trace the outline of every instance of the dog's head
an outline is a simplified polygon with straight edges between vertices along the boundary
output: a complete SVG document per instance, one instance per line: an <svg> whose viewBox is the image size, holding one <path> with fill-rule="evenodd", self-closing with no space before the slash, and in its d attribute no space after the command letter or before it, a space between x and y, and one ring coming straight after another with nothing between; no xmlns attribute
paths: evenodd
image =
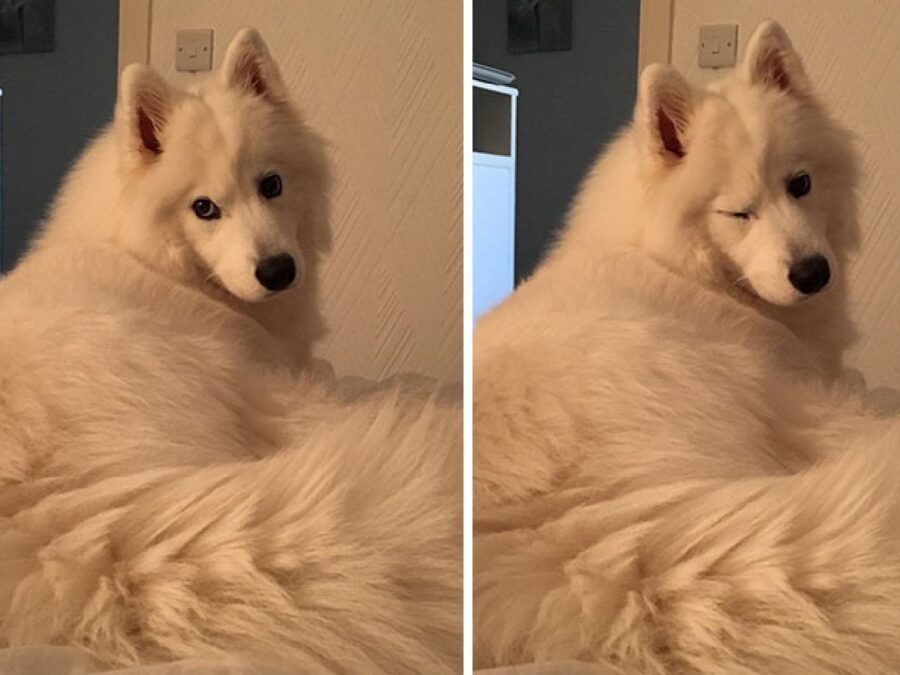
<svg viewBox="0 0 900 675"><path fill-rule="evenodd" d="M301 284L329 243L327 216L327 167L322 143L305 125L293 105L278 69L260 36L253 29L241 29L230 45L218 74L188 92L175 88L149 67L134 64L123 70L113 126L125 181L123 196L132 203L124 208L131 221L122 224L132 247L162 251L160 264L190 269L243 301L256 302Z"/></svg>
<svg viewBox="0 0 900 675"><path fill-rule="evenodd" d="M662 216L677 224L677 236L689 241L718 282L737 285L773 305L788 306L826 290L839 273L858 237L855 202L856 166L850 138L829 117L813 92L800 59L780 25L769 21L758 28L747 45L744 61L733 76L704 90L694 90L674 69L652 65L642 75L634 122L648 184L660 187L650 198L672 210ZM672 247L672 233L668 242L658 242L657 248Z"/></svg>

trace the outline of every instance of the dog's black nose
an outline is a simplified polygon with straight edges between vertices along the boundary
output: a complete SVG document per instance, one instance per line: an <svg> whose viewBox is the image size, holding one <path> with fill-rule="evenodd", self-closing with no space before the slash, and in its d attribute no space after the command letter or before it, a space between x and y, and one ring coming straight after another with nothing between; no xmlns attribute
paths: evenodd
<svg viewBox="0 0 900 675"><path fill-rule="evenodd" d="M281 254L261 260L257 265L255 272L256 277L263 287L270 291L280 291L291 285L296 277L296 268L294 260L290 254Z"/></svg>
<svg viewBox="0 0 900 675"><path fill-rule="evenodd" d="M817 254L793 263L790 268L788 277L791 284L800 292L807 295L817 293L827 285L830 279L830 270L828 262L824 256Z"/></svg>

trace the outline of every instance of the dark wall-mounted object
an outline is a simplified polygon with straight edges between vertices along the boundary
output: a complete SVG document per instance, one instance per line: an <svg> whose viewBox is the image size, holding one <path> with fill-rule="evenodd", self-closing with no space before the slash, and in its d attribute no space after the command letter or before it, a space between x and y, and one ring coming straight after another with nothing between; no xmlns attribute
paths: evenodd
<svg viewBox="0 0 900 675"><path fill-rule="evenodd" d="M572 49L572 0L507 0L508 27L507 32L507 46L510 53L521 53L551 51L566 51Z"/></svg>
<svg viewBox="0 0 900 675"><path fill-rule="evenodd" d="M55 21L54 0L0 0L0 54L47 52L53 51L55 46Z"/></svg>

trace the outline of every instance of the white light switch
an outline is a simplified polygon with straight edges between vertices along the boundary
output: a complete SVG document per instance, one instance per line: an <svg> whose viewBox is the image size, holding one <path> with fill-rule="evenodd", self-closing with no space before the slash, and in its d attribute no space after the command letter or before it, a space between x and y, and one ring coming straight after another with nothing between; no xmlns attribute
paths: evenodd
<svg viewBox="0 0 900 675"><path fill-rule="evenodd" d="M735 24L703 25L699 33L699 54L698 65L702 68L716 68L731 67L735 65L737 48L738 26Z"/></svg>
<svg viewBox="0 0 900 675"><path fill-rule="evenodd" d="M199 30L178 30L176 34L176 70L194 72L211 70L212 64L213 30L209 29L201 29Z"/></svg>

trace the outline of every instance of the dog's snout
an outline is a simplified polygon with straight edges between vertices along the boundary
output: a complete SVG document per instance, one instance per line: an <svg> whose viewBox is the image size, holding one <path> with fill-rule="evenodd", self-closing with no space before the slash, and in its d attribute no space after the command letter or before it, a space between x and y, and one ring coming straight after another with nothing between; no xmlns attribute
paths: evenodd
<svg viewBox="0 0 900 675"><path fill-rule="evenodd" d="M255 276L262 286L272 292L284 290L292 284L296 276L296 266L293 257L287 253L262 259L257 265L255 272Z"/></svg>
<svg viewBox="0 0 900 675"><path fill-rule="evenodd" d="M788 277L790 282L797 290L806 295L810 295L819 292L828 284L831 274L827 259L819 253L793 263L790 267Z"/></svg>

